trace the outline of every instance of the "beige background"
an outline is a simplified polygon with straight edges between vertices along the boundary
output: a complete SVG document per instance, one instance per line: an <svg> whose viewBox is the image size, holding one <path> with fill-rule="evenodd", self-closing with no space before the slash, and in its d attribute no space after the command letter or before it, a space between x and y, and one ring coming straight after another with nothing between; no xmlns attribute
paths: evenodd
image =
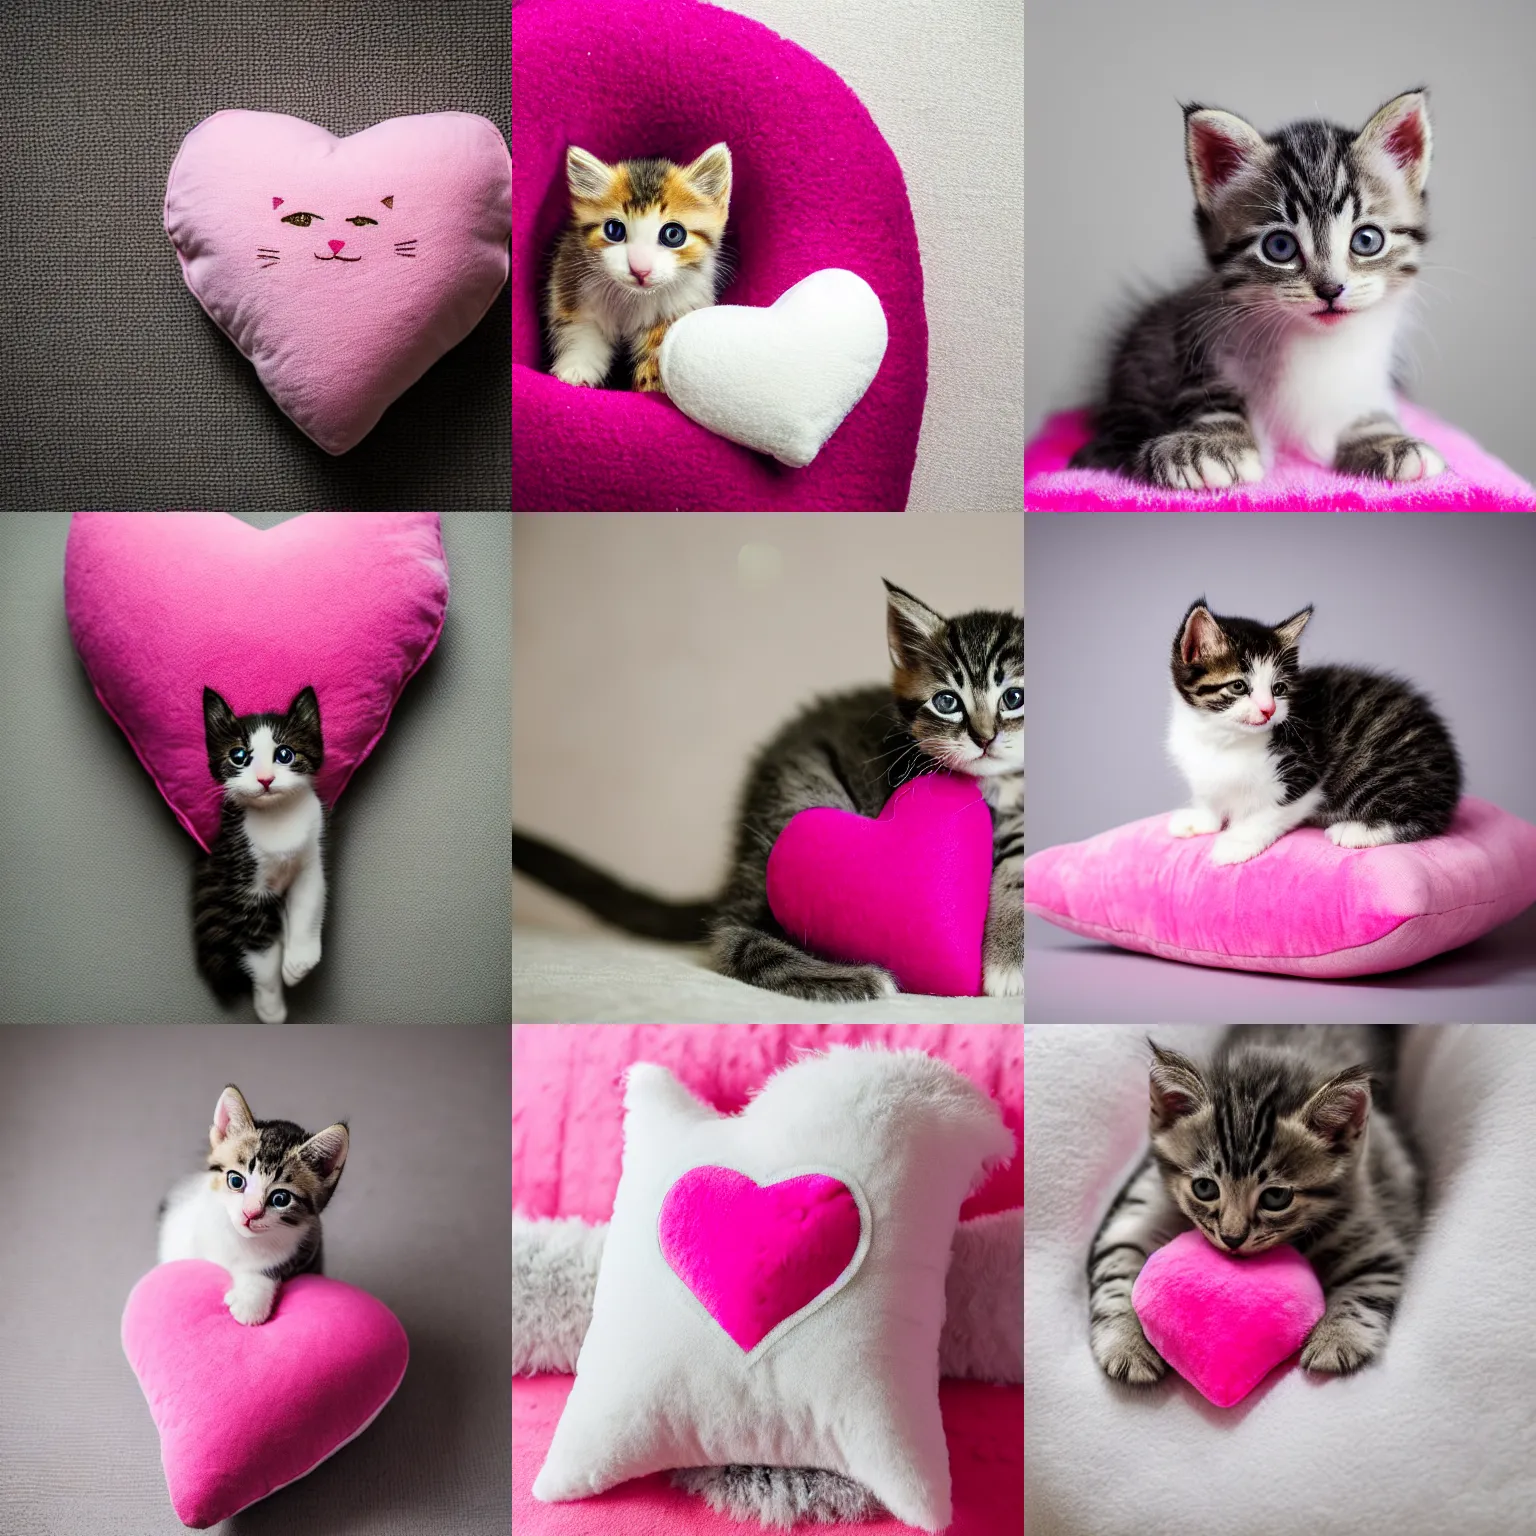
<svg viewBox="0 0 1536 1536"><path fill-rule="evenodd" d="M750 755L801 704L817 693L888 679L883 576L944 613L991 606L1020 612L1023 602L1023 518L976 514L929 520L864 514L518 516L513 520L513 769L515 822L659 892L686 897L714 892L725 872L736 795ZM517 922L573 928L590 920L516 876L513 913Z"/></svg>

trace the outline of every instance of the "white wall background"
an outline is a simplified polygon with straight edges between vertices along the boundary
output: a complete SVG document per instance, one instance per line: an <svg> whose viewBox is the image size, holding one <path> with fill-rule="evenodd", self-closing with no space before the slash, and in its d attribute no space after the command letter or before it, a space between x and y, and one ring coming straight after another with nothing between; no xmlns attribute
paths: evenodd
<svg viewBox="0 0 1536 1536"><path fill-rule="evenodd" d="M863 101L903 167L921 248L930 338L927 401L908 511L1014 511L1022 506L1023 390L1023 8L1020 0L959 0L941 7L914 0L718 0L724 7L756 19L813 53L841 76Z"/></svg>

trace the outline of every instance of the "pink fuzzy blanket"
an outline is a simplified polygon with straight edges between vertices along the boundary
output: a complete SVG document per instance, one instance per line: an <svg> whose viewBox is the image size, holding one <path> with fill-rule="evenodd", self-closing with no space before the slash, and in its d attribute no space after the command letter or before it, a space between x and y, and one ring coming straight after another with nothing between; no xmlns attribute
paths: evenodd
<svg viewBox="0 0 1536 1536"><path fill-rule="evenodd" d="M1113 471L1067 468L1069 459L1091 436L1087 412L1064 412L1051 417L1025 451L1024 494L1026 510L1046 512L1098 511L1147 512L1188 511L1320 512L1325 511L1536 511L1536 489L1463 433L1410 403L1400 402L1400 418L1407 430L1434 445L1448 465L1445 474L1426 481L1398 484L1338 474L1296 456L1285 453L1258 484L1195 492L1142 486Z"/></svg>

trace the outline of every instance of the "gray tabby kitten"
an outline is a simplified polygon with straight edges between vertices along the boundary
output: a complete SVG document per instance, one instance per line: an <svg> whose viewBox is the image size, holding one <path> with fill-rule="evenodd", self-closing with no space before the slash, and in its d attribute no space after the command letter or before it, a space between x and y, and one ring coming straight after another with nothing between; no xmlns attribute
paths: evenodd
<svg viewBox="0 0 1536 1536"><path fill-rule="evenodd" d="M1173 814L1168 831L1177 838L1216 833L1210 857L1218 865L1246 862L1297 826L1320 823L1333 843L1351 849L1435 837L1447 831L1459 801L1462 778L1458 754L1446 724L1425 697L1400 679L1348 666L1300 667L1296 646L1313 610L1309 606L1273 627L1246 619L1214 615L1201 599L1190 606L1172 646L1171 668L1175 692L1167 740L1170 754L1190 784L1192 805Z"/></svg>
<svg viewBox="0 0 1536 1536"><path fill-rule="evenodd" d="M1023 918L1024 662L1023 623L1018 615L982 610L947 619L887 581L887 635L894 682L834 695L814 703L783 727L760 752L748 774L740 810L731 873L718 900L689 903L666 902L628 887L584 862L526 834L513 833L513 866L587 906L610 923L652 937L711 941L716 964L724 974L757 986L807 999L840 1002L891 996L898 990L893 977L881 967L840 963L808 953L793 942L773 919L766 896L766 865L773 843L793 815L807 808L829 805L874 818L902 782L940 769L976 778L993 814L994 870L983 948L983 990L990 996L1020 996L1023 988Z"/></svg>
<svg viewBox="0 0 1536 1536"><path fill-rule="evenodd" d="M1244 1255L1290 1243L1311 1261L1325 1290L1326 1311L1303 1344L1300 1363L1310 1371L1350 1373L1379 1356L1385 1344L1420 1228L1420 1180L1413 1159L1389 1112L1396 1037L1389 1026L1239 1026L1225 1035L1208 1067L1150 1042L1150 1152L1114 1200L1091 1246L1088 1264L1091 1348L1099 1365L1115 1380L1136 1384L1154 1383L1168 1368L1147 1340L1130 1302L1133 1283L1151 1252L1193 1226L1220 1250Z"/></svg>
<svg viewBox="0 0 1536 1536"><path fill-rule="evenodd" d="M1324 121L1297 121L1266 137L1238 116L1193 104L1185 108L1186 159L1196 201L1196 223L1209 267L1207 276L1146 306L1117 342L1093 440L1074 456L1074 466L1115 468L1152 484L1197 489L1258 480L1278 447L1288 446L1342 472L1405 482L1440 474L1445 466L1435 450L1404 432L1395 414L1394 361L1400 324L1427 237L1425 192L1432 142L1425 90L1415 90L1388 101L1358 133Z"/></svg>

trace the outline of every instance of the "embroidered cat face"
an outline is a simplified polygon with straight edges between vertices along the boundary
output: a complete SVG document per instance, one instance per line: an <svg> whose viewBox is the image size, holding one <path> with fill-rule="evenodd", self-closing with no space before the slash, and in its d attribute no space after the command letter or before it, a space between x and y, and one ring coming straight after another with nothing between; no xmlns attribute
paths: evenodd
<svg viewBox="0 0 1536 1536"><path fill-rule="evenodd" d="M273 237L256 250L257 265L264 271L281 262L285 257L351 266L367 260L394 257L413 260L417 253L417 238L400 238L392 227L393 195L362 206L325 202L323 206L290 204L283 197L272 197L272 211L275 228Z"/></svg>
<svg viewBox="0 0 1536 1536"><path fill-rule="evenodd" d="M711 268L727 222L732 173L729 149L722 143L712 146L685 168L662 158L627 160L609 165L574 145L567 150L567 174L575 228L590 257L589 264L616 286L629 291L663 289L688 273Z"/></svg>
<svg viewBox="0 0 1536 1536"><path fill-rule="evenodd" d="M317 698L313 687L305 687L294 699L285 714L262 713L236 717L228 704L216 691L205 686L203 696L206 744L211 775L222 785L225 798L241 806L282 804L308 785L323 763L323 740Z"/></svg>
<svg viewBox="0 0 1536 1536"><path fill-rule="evenodd" d="M1313 610L1308 607L1272 627L1251 620L1214 615L1201 600L1190 607L1174 643L1170 662L1174 686L1184 703L1237 734L1268 731L1286 721L1289 711L1289 696L1299 675L1298 640Z"/></svg>

